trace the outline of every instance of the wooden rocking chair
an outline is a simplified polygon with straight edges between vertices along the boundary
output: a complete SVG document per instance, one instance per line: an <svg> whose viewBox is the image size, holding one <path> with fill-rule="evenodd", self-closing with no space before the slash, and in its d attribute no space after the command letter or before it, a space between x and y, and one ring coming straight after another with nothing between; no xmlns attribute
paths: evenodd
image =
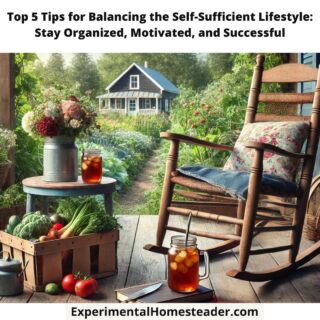
<svg viewBox="0 0 320 320"><path fill-rule="evenodd" d="M251 164L248 189L246 200L240 200L230 197L221 188L203 181L182 175L176 171L180 143L192 144L219 150L233 151L233 147L211 143L187 136L168 132L161 133L161 138L172 140L168 158L159 214L156 245L145 245L145 249L159 253L166 254L168 249L162 246L166 230L171 230L177 232L186 232L183 229L168 225L169 214L173 213L188 216L191 212L193 216L213 221L219 221L235 225L234 234L213 234L208 232L191 230L190 233L199 236L222 240L222 242L209 249L209 254L217 254L240 245L238 270L229 270L226 275L239 279L251 281L266 281L285 275L301 266L320 253L320 240L308 249L299 254L299 250L308 198L319 140L320 110L320 71L308 66L295 63L285 64L263 71L264 55L257 55L248 101L245 123L287 121L309 122L309 129L305 154L290 152L270 144L249 141L246 147L255 150L254 158ZM295 192L289 192L285 190L274 192L270 190L263 192L261 186L263 171L263 160L264 152L275 154L294 159L299 159L302 164L300 179ZM289 115L282 116L278 115L257 113L257 109L260 102L290 104L313 103L311 118ZM276 252L285 250L289 251L288 262L273 269L251 272L246 270L249 256L254 255ZM251 250L252 240L256 233L265 232L287 231L291 230L291 240L289 245L255 250ZM260 93L262 83L294 83L316 81L315 93ZM273 215L270 205L277 208L286 207L294 208L293 222L289 224L268 226L267 222L282 219ZM172 201L173 192L193 201ZM173 189L176 184L192 190ZM294 203L288 203L284 198L295 199ZM195 209L200 206L209 210ZM261 201L266 205L262 208ZM270 195L275 196L270 200Z"/></svg>

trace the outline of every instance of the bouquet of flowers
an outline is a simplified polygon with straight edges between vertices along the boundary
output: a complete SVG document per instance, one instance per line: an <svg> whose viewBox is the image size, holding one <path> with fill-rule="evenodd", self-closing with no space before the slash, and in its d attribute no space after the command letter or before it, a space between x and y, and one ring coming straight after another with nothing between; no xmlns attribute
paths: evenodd
<svg viewBox="0 0 320 320"><path fill-rule="evenodd" d="M46 101L25 114L22 119L22 128L33 137L52 137L60 135L72 137L76 137L84 132L89 131L89 128L96 127L95 118L96 114L88 107L84 106L78 98L74 95L70 96L65 100L54 94L47 93L43 95L46 97Z"/></svg>

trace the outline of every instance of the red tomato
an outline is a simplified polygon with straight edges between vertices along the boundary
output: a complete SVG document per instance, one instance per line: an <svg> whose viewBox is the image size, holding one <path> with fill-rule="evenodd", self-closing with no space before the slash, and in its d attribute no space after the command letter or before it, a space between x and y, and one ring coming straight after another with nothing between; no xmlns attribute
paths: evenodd
<svg viewBox="0 0 320 320"><path fill-rule="evenodd" d="M78 281L75 286L75 291L76 295L82 297L82 298L86 298L92 296L96 291L98 287L98 284L96 280L92 278L88 278L90 279L86 279Z"/></svg>
<svg viewBox="0 0 320 320"><path fill-rule="evenodd" d="M72 293L76 292L75 291L75 287L77 283L77 282L81 281L80 279L73 274L67 274L63 279L61 284L63 289L67 292Z"/></svg>
<svg viewBox="0 0 320 320"><path fill-rule="evenodd" d="M55 223L50 230L59 230L63 228L63 224L59 223Z"/></svg>

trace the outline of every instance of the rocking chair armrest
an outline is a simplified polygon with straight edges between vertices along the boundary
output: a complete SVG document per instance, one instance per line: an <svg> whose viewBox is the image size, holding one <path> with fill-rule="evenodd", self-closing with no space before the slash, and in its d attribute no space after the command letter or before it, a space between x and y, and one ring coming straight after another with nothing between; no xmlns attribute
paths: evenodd
<svg viewBox="0 0 320 320"><path fill-rule="evenodd" d="M246 145L247 148L251 148L253 149L267 151L276 154L284 156L289 157L300 159L305 159L311 157L311 156L306 154L296 153L290 152L273 145L265 143L256 142L252 141L253 142L248 142Z"/></svg>
<svg viewBox="0 0 320 320"><path fill-rule="evenodd" d="M161 132L159 137L169 140L175 140L180 141L184 143L197 145L207 147L213 149L228 151L232 151L234 147L225 145L217 144L210 142L185 135L172 133L170 132Z"/></svg>

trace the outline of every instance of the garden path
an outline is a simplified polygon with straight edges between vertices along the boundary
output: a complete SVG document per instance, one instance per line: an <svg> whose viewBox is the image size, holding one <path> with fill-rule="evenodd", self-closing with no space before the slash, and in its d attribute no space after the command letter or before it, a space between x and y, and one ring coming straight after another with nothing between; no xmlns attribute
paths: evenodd
<svg viewBox="0 0 320 320"><path fill-rule="evenodd" d="M144 196L145 192L153 189L154 187L153 177L158 169L158 155L156 151L153 154L145 164L140 174L136 178L133 183L126 192L121 195L120 194L119 203L116 207L116 214L137 214L138 207L142 205L144 201Z"/></svg>

